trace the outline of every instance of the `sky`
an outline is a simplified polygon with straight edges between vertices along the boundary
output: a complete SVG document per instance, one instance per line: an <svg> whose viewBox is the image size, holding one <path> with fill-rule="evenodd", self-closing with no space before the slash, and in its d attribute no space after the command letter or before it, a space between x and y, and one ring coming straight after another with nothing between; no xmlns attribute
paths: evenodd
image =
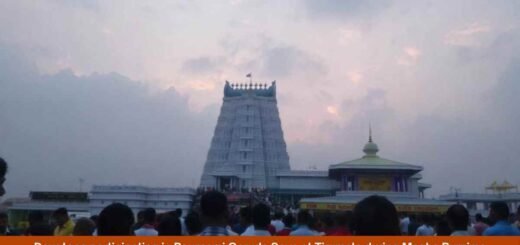
<svg viewBox="0 0 520 245"><path fill-rule="evenodd" d="M85 179L84 190L93 184L134 184L154 186L197 186L221 105L224 81L247 82L246 74L252 72L254 82L268 83L276 79L279 110L292 169L327 169L329 165L361 157L362 149L368 138L368 125L372 124L373 138L385 158L424 166L423 181L433 185L426 195L434 198L455 188L468 192L480 192L493 181L507 181L520 186L520 97L520 1L355 1L351 0L325 1L297 0L277 1L236 0L202 1L107 1L56 0L38 1L0 0L0 155L11 164L6 183L7 197L22 197L32 190L49 190L76 191L80 189L79 179Z"/></svg>

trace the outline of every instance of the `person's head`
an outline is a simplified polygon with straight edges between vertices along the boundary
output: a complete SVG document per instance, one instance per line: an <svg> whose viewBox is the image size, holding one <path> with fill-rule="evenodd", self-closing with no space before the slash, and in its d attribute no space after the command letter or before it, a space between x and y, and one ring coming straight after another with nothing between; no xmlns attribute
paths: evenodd
<svg viewBox="0 0 520 245"><path fill-rule="evenodd" d="M312 224L313 220L311 219L313 219L310 213L306 210L301 210L298 212L297 219L297 224L300 225L304 225L308 226Z"/></svg>
<svg viewBox="0 0 520 245"><path fill-rule="evenodd" d="M283 212L279 211L275 212L274 216L274 220L281 220L284 216Z"/></svg>
<svg viewBox="0 0 520 245"><path fill-rule="evenodd" d="M124 236L133 235L133 231L131 229L134 222L134 216L132 210L126 205L119 203L113 203L104 208L99 215L98 222L98 228L97 233L101 236Z"/></svg>
<svg viewBox="0 0 520 245"><path fill-rule="evenodd" d="M89 218L78 218L80 219L76 220L75 225L73 231L73 235L76 236L91 236L93 233L95 229L95 223Z"/></svg>
<svg viewBox="0 0 520 245"><path fill-rule="evenodd" d="M183 213L182 209L178 208L175 210L175 214L176 212L177 217L181 218Z"/></svg>
<svg viewBox="0 0 520 245"><path fill-rule="evenodd" d="M260 203L256 205L255 205L253 209L253 215L252 213L253 223L255 229L262 230L267 230L270 223L270 209L266 204Z"/></svg>
<svg viewBox="0 0 520 245"><path fill-rule="evenodd" d="M158 227L157 226L158 235L163 236L177 236L181 235L181 223L177 215L177 214L173 215L165 215L160 219Z"/></svg>
<svg viewBox="0 0 520 245"><path fill-rule="evenodd" d="M410 222L412 223L417 222L417 216L414 214L410 214L409 217Z"/></svg>
<svg viewBox="0 0 520 245"><path fill-rule="evenodd" d="M447 220L443 218L438 221L435 226L435 232L437 236L450 236L452 232L452 230Z"/></svg>
<svg viewBox="0 0 520 245"><path fill-rule="evenodd" d="M508 204L502 201L495 201L490 204L490 210L489 217L493 223L498 221L505 220L507 221L509 217L509 209Z"/></svg>
<svg viewBox="0 0 520 245"><path fill-rule="evenodd" d="M336 215L335 218L335 222L337 226L341 228L345 228L350 229L350 222L352 221L352 217L353 215L352 211L344 211L346 212L341 212Z"/></svg>
<svg viewBox="0 0 520 245"><path fill-rule="evenodd" d="M245 206L247 207L242 207L239 212L240 216L240 220L239 221L241 226L246 227L244 226L249 226L252 222L252 208L249 206Z"/></svg>
<svg viewBox="0 0 520 245"><path fill-rule="evenodd" d="M53 212L52 217L56 223L57 225L61 226L65 224L69 219L69 217L68 212L66 208L62 207L57 209Z"/></svg>
<svg viewBox="0 0 520 245"><path fill-rule="evenodd" d="M6 175L8 167L7 163L4 159L0 157L0 197L4 195L5 195L5 191L4 184L6 179Z"/></svg>
<svg viewBox="0 0 520 245"><path fill-rule="evenodd" d="M294 224L294 218L290 213L286 215L282 218L282 222L284 223L285 227L291 228Z"/></svg>
<svg viewBox="0 0 520 245"><path fill-rule="evenodd" d="M333 215L330 213L326 213L322 216L321 220L325 228L329 228L329 229L334 227L335 225L335 221Z"/></svg>
<svg viewBox="0 0 520 245"><path fill-rule="evenodd" d="M202 225L199 214L195 212L191 212L185 217L185 221L186 229L189 235L194 235L199 234L202 230Z"/></svg>
<svg viewBox="0 0 520 245"><path fill-rule="evenodd" d="M353 233L356 235L400 235L399 218L395 207L387 198L380 196L374 195L366 198L361 201L355 206L353 214Z"/></svg>
<svg viewBox="0 0 520 245"><path fill-rule="evenodd" d="M43 212L42 212L38 210L33 210L35 211L30 211L28 215L28 221L30 226L35 224L39 224L44 223L44 217Z"/></svg>
<svg viewBox="0 0 520 245"><path fill-rule="evenodd" d="M201 197L200 206L203 219L206 225L217 226L227 226L228 206L227 197L223 193L216 191L208 191Z"/></svg>
<svg viewBox="0 0 520 245"><path fill-rule="evenodd" d="M432 224L432 218L430 214L422 214L420 219L421 223L427 225L431 226Z"/></svg>
<svg viewBox="0 0 520 245"><path fill-rule="evenodd" d="M475 216L475 221L478 222L484 222L484 219L481 213L477 213Z"/></svg>
<svg viewBox="0 0 520 245"><path fill-rule="evenodd" d="M137 223L142 224L144 223L144 210L140 210L139 212L138 210L137 217Z"/></svg>
<svg viewBox="0 0 520 245"><path fill-rule="evenodd" d="M450 206L446 214L447 220L452 230L456 231L461 230L467 230L469 222L469 214L466 208L462 205L458 204L453 204L455 205Z"/></svg>
<svg viewBox="0 0 520 245"><path fill-rule="evenodd" d="M143 210L143 221L146 225L147 224L153 225L155 223L156 219L156 213L155 209L151 208L147 208Z"/></svg>

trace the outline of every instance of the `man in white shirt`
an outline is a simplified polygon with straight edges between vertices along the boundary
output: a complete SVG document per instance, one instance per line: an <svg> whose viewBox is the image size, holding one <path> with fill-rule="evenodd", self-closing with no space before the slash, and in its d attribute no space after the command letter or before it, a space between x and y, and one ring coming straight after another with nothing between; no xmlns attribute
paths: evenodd
<svg viewBox="0 0 520 245"><path fill-rule="evenodd" d="M135 235L138 236L158 236L158 233L154 226L155 222L156 213L155 209L151 208L148 208L143 211L144 224L138 229L134 231Z"/></svg>
<svg viewBox="0 0 520 245"><path fill-rule="evenodd" d="M283 216L284 216L282 212L276 212L274 215L274 220L271 221L271 225L273 225L276 231L277 232L281 231L285 226L285 225L282 220Z"/></svg>
<svg viewBox="0 0 520 245"><path fill-rule="evenodd" d="M422 222L423 224L417 228L415 235L418 236L432 236L435 234L435 230L434 229L431 225L431 220L432 222L430 215L429 215L426 214L422 216Z"/></svg>

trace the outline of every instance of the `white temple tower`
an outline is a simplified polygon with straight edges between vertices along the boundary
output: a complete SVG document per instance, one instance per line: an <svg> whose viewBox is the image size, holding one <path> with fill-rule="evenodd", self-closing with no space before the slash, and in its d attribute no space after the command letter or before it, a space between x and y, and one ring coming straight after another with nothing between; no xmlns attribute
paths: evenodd
<svg viewBox="0 0 520 245"><path fill-rule="evenodd" d="M201 179L200 186L221 189L278 188L276 174L281 170L290 171L289 159L283 135L276 99L276 84L273 80L271 85L251 83L247 84L231 84L226 81L222 106Z"/></svg>

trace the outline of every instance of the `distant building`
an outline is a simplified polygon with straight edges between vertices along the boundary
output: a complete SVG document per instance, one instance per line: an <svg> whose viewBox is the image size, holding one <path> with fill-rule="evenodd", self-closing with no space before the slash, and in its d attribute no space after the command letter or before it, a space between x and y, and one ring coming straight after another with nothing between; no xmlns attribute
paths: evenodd
<svg viewBox="0 0 520 245"><path fill-rule="evenodd" d="M156 209L157 213L172 211L178 208L182 209L185 215L191 209L195 190L191 188L157 188L140 186L110 185L94 185L90 192L40 192L34 191L30 192L29 198L11 199L6 205L10 218L10 222L13 227L24 228L28 225L27 221L27 217L30 211L41 211L48 220L53 211L64 206L69 211L69 215L73 218L88 217L99 214L103 208L113 203L122 203L128 205L133 211L135 216L141 210L148 208L152 208Z"/></svg>
<svg viewBox="0 0 520 245"><path fill-rule="evenodd" d="M139 186L105 186L97 185L92 187L90 194L89 210L91 214L99 214L103 208L112 203L116 202L128 205L133 211L136 216L137 212L146 208L154 208L159 213L170 211L174 210L178 208L182 209L184 214L192 207L193 198L195 194L195 190L191 188L158 188Z"/></svg>
<svg viewBox="0 0 520 245"><path fill-rule="evenodd" d="M518 207L520 207L520 193L518 190L518 186L513 185L506 181L500 184L495 181L490 185L486 187L484 193L474 193L462 192L458 189L454 189L451 193L439 196L439 199L454 202L460 203L466 206L471 215L475 215L476 213L480 213L486 216L488 215L490 202L499 201L503 201L507 203L512 213L516 212Z"/></svg>
<svg viewBox="0 0 520 245"><path fill-rule="evenodd" d="M46 219L49 219L53 211L64 206L69 211L69 215L74 218L86 217L90 217L88 192L63 192L49 191L45 192L39 191L30 191L29 198L21 199L15 199L10 202L7 208L9 216L10 225L17 228L25 228L28 226L27 217L30 211L41 211Z"/></svg>
<svg viewBox="0 0 520 245"><path fill-rule="evenodd" d="M335 180L339 183L339 189L334 196L313 198L304 198L300 200L300 207L304 209L319 210L350 210L354 208L355 204L364 198L370 195L380 195L386 197L393 202L399 212L432 213L442 213L453 203L443 201L428 199L424 199L424 190L432 186L418 181L423 177L419 174L423 170L422 166L414 165L395 161L379 157L377 154L379 150L378 146L374 143L370 134L369 139L363 150L365 155L361 158L329 166L328 178Z"/></svg>

